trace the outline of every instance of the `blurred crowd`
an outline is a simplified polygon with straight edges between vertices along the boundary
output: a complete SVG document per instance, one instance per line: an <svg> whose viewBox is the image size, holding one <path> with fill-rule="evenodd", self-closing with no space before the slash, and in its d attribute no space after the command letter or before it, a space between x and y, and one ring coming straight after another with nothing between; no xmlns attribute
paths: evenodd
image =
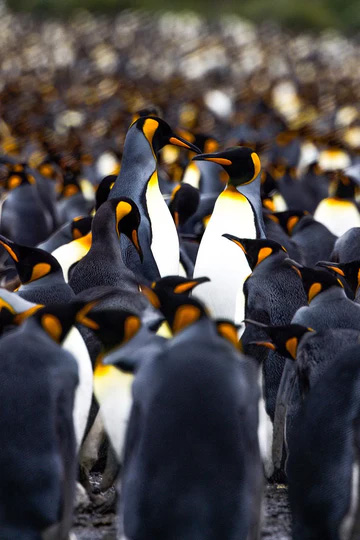
<svg viewBox="0 0 360 540"><path fill-rule="evenodd" d="M283 148L296 140L306 144L305 162L315 161L319 151L335 147L358 156L360 145L360 85L359 44L330 30L317 36L308 34L290 35L271 23L257 27L236 17L222 17L210 23L194 13L152 15L139 12L125 11L113 18L92 15L84 11L78 12L67 23L56 20L39 20L28 15L14 15L4 9L0 19L0 59L2 76L0 83L0 145L3 153L28 162L35 168L50 158L64 171L67 167L96 185L103 176L119 169L124 136L135 112L151 105L171 124L192 132L211 133L224 145L239 143L254 147L260 152L263 165L274 160L274 144ZM281 152L281 160L300 167L298 152ZM178 180L180 173L167 163L170 179Z"/></svg>

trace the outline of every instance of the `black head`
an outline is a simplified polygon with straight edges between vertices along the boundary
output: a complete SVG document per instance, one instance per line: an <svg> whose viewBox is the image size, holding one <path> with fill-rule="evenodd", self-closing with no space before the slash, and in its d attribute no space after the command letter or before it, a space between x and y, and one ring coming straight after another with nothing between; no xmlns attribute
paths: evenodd
<svg viewBox="0 0 360 540"><path fill-rule="evenodd" d="M12 165L9 171L5 183L5 188L10 191L20 186L25 185L35 185L36 182L34 177L26 172L22 164Z"/></svg>
<svg viewBox="0 0 360 540"><path fill-rule="evenodd" d="M215 322L217 331L219 335L231 343L239 352L243 352L241 342L238 337L238 333L239 327L235 325L233 321L226 319L217 319Z"/></svg>
<svg viewBox="0 0 360 540"><path fill-rule="evenodd" d="M199 190L188 184L180 184L175 187L172 193L169 208L177 228L178 227L184 225L189 218L195 213L199 205L200 197Z"/></svg>
<svg viewBox="0 0 360 540"><path fill-rule="evenodd" d="M0 243L5 249L14 261L21 283L24 284L38 280L47 275L58 272L62 272L61 267L57 260L49 253L41 249L21 245L11 241L0 234Z"/></svg>
<svg viewBox="0 0 360 540"><path fill-rule="evenodd" d="M159 108L154 105L149 105L149 106L139 110L133 114L132 122L134 122L140 118L141 117L150 117L148 116L155 117L162 117L161 112Z"/></svg>
<svg viewBox="0 0 360 540"><path fill-rule="evenodd" d="M120 197L122 198L110 199L102 204L96 214L93 221L94 226L96 226L97 222L103 219L106 219L110 207L115 214L115 226L118 237L122 234L126 235L135 247L142 261L143 255L138 236L138 232L141 219L139 210L136 204L132 199L125 197Z"/></svg>
<svg viewBox="0 0 360 540"><path fill-rule="evenodd" d="M286 249L275 241L264 239L253 239L239 238L230 234L223 234L223 236L234 243L241 248L245 255L251 269L254 270L254 268L269 256L279 253L287 253Z"/></svg>
<svg viewBox="0 0 360 540"><path fill-rule="evenodd" d="M71 231L73 240L75 240L84 236L88 234L91 230L92 221L92 217L88 216L84 216L86 217L77 217L72 220L71 225Z"/></svg>
<svg viewBox="0 0 360 540"><path fill-rule="evenodd" d="M86 325L94 331L102 343L103 347L103 352L106 353L130 340L139 330L141 326L141 321L139 317L132 312L125 310L104 309L88 312L86 318Z"/></svg>
<svg viewBox="0 0 360 540"><path fill-rule="evenodd" d="M301 219L305 216L310 216L309 212L301 210L297 211L298 210L288 210L290 211L277 212L271 213L273 214L268 214L268 217L280 225L285 232L291 237L294 228Z"/></svg>
<svg viewBox="0 0 360 540"><path fill-rule="evenodd" d="M108 198L110 192L116 180L117 176L118 175L109 175L104 177L98 186L96 192L96 200L95 209L98 210L98 209Z"/></svg>
<svg viewBox="0 0 360 540"><path fill-rule="evenodd" d="M56 342L60 344L63 342L71 328L76 323L81 324L89 328L94 328L94 322L86 317L91 309L101 301L99 300L96 301L87 302L75 301L67 304L63 304L41 307L38 309L34 309L29 318L37 321L45 332Z"/></svg>
<svg viewBox="0 0 360 540"><path fill-rule="evenodd" d="M175 134L169 125L163 120L158 117L141 117L135 121L134 125L142 132L150 145L155 156L164 146L169 144L181 147L191 151L198 153L201 151L191 143L187 141L180 136Z"/></svg>
<svg viewBox="0 0 360 540"><path fill-rule="evenodd" d="M329 273L328 271L316 268L315 269L303 266L296 262L289 259L287 262L298 274L301 278L304 289L309 303L320 293L325 291L333 287L339 287L343 288L343 285L338 277Z"/></svg>
<svg viewBox="0 0 360 540"><path fill-rule="evenodd" d="M346 263L338 263L321 261L317 263L317 266L325 268L328 270L336 277L340 276L345 279L355 296L360 284L360 260L356 260Z"/></svg>
<svg viewBox="0 0 360 540"><path fill-rule="evenodd" d="M253 320L245 319L246 324L252 324L267 333L270 338L270 341L257 341L251 342L247 345L253 345L262 346L276 351L283 356L295 360L298 346L302 338L306 333L315 331L313 329L296 324L292 324L283 326L276 326L266 325Z"/></svg>
<svg viewBox="0 0 360 540"><path fill-rule="evenodd" d="M205 309L201 303L194 298L189 298L187 295L192 289L201 283L208 281L208 278L198 278L190 280L176 276L169 276L152 283L152 287L142 286L142 291L154 307L162 312L169 324L174 335L201 318L207 316Z"/></svg>
<svg viewBox="0 0 360 540"><path fill-rule="evenodd" d="M218 152L207 154L202 154L198 155L193 158L194 161L207 161L214 162L223 166L223 167L230 177L229 184L235 186L247 184L251 183L258 175L261 169L261 165L259 157L254 150L248 147L232 147Z"/></svg>

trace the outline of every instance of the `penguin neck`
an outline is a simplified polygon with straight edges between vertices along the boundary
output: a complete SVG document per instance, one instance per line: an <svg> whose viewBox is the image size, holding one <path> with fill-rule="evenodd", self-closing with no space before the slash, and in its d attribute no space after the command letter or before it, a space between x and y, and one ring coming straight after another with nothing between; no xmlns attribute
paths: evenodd
<svg viewBox="0 0 360 540"><path fill-rule="evenodd" d="M146 188L148 181L157 169L157 160L150 144L142 132L134 124L129 130L126 136L123 155L120 172L113 188L110 193L110 198L114 198L125 194L135 200L139 200L139 189L143 192Z"/></svg>
<svg viewBox="0 0 360 540"><path fill-rule="evenodd" d="M309 305L311 307L315 307L325 301L328 302L336 302L342 299L347 298L345 294L344 289L335 285L317 295L316 295Z"/></svg>
<svg viewBox="0 0 360 540"><path fill-rule="evenodd" d="M93 249L109 252L107 251L112 250L120 251L119 246L119 238L116 229L116 219L114 209L110 207L103 206L99 211L98 220L95 215L92 230L92 241L90 251Z"/></svg>

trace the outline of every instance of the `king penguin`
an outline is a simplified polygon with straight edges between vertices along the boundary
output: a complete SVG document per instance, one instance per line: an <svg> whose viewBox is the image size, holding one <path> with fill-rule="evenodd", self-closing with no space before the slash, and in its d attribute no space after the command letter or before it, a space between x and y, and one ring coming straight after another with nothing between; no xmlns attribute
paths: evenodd
<svg viewBox="0 0 360 540"><path fill-rule="evenodd" d="M167 342L160 353L140 366L133 387L133 402L126 439L122 485L121 514L125 538L168 540L176 538L204 540L257 539L259 534L262 487L262 469L257 434L259 393L256 378L256 363L239 353L234 346L218 334L215 324L206 314L203 306L196 299L173 293L169 302L157 300L171 324L175 337ZM153 289L151 297L158 297Z"/></svg>
<svg viewBox="0 0 360 540"><path fill-rule="evenodd" d="M245 279L251 272L244 253L231 244L222 234L226 233L245 238L257 238L265 236L263 227L260 192L260 160L258 156L252 149L245 147L234 147L221 152L196 156L193 160L207 160L222 165L229 176L229 180L225 190L218 197L211 217L201 241L194 269L194 276L206 276L210 277L210 282L201 285L197 290L195 296L205 303L214 317L228 319L240 323L244 317L244 301L237 302L237 295L242 286Z"/></svg>
<svg viewBox="0 0 360 540"><path fill-rule="evenodd" d="M73 412L75 392L78 381L78 370L74 358L60 346L76 318L82 323L81 310L86 306L82 303L76 305L60 306L38 310L16 330L5 335L1 340L2 359L1 366L1 379L2 383L0 425L4 438L1 445L0 454L3 487L0 491L0 537L9 540L48 539L67 540L71 526L76 472L76 451L73 421Z"/></svg>
<svg viewBox="0 0 360 540"><path fill-rule="evenodd" d="M179 274L179 241L175 225L159 188L157 168L157 153L167 144L172 144L199 153L197 148L179 136L175 135L168 124L162 119L155 117L139 117L130 127L126 136L120 173L109 195L110 199L126 196L132 199L139 208L141 219L139 230L139 241L143 250L143 262L140 261L134 247L125 240L121 240L124 262L137 275L142 276L151 281L161 276Z"/></svg>

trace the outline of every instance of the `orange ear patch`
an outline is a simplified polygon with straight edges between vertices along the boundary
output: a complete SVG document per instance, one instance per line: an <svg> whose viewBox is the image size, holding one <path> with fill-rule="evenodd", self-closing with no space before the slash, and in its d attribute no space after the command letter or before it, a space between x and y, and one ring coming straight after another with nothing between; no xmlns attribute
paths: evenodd
<svg viewBox="0 0 360 540"><path fill-rule="evenodd" d="M47 263L39 263L35 265L34 265L31 276L29 282L32 282L43 277L49 273L51 269L51 265Z"/></svg>
<svg viewBox="0 0 360 540"><path fill-rule="evenodd" d="M298 339L295 337L288 339L285 344L285 347L294 360L296 359L296 355L298 343Z"/></svg>
<svg viewBox="0 0 360 540"><path fill-rule="evenodd" d="M174 334L182 330L199 319L201 312L199 308L195 306L186 304L180 306L177 310L175 314L173 325L173 332Z"/></svg>
<svg viewBox="0 0 360 540"><path fill-rule="evenodd" d="M136 316L128 316L125 321L124 328L124 338L123 343L124 343L130 340L138 331L140 329L141 323L140 319Z"/></svg>
<svg viewBox="0 0 360 540"><path fill-rule="evenodd" d="M219 334L227 340L235 346L233 347L239 348L239 342L237 334L237 331L235 326L229 323L218 323L217 327Z"/></svg>
<svg viewBox="0 0 360 540"><path fill-rule="evenodd" d="M288 233L291 234L293 230L293 229L298 222L299 221L299 217L297 216L293 216L288 219L287 224Z"/></svg>
<svg viewBox="0 0 360 540"><path fill-rule="evenodd" d="M6 250L8 252L15 262L19 262L19 260L16 254L12 249L11 247L4 243L5 242L0 241L0 243Z"/></svg>
<svg viewBox="0 0 360 540"><path fill-rule="evenodd" d="M261 164L260 159L257 153L255 152L254 151L251 155L251 157L254 167L254 174L251 180L254 180L258 175L261 169Z"/></svg>
<svg viewBox="0 0 360 540"><path fill-rule="evenodd" d="M322 286L320 283L316 282L317 283L313 283L310 288L308 294L308 302L310 303L313 298L322 290Z"/></svg>
<svg viewBox="0 0 360 540"><path fill-rule="evenodd" d="M54 341L59 342L62 332L62 327L61 323L57 317L51 314L44 314L42 317L41 321L43 329L50 335Z"/></svg>
<svg viewBox="0 0 360 540"><path fill-rule="evenodd" d="M153 290L146 286L143 286L142 289L142 293L147 297L150 302L156 309L160 309L160 301L157 295Z"/></svg>
<svg viewBox="0 0 360 540"><path fill-rule="evenodd" d="M273 252L272 248L268 247L264 247L260 249L258 255L256 266L260 263L266 258L271 255L272 251Z"/></svg>

